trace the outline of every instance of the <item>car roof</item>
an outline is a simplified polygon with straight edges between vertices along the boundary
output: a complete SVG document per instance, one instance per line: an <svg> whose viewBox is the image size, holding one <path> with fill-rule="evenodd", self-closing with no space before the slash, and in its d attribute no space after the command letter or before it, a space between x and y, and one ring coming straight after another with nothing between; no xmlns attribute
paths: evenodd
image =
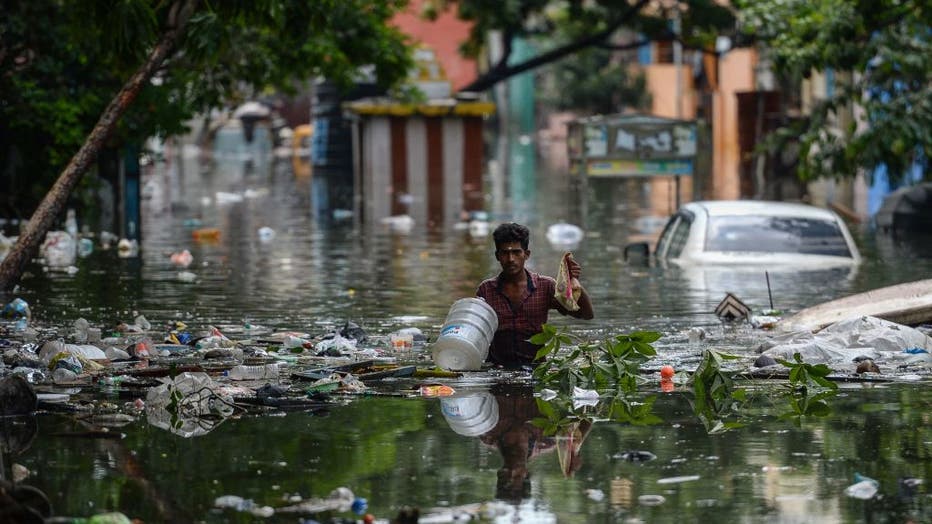
<svg viewBox="0 0 932 524"><path fill-rule="evenodd" d="M701 212L711 216L755 215L760 216L783 216L819 219L833 221L837 220L837 215L832 211L806 204L771 201L749 200L724 200L720 201L697 201L684 204L681 208L694 212Z"/></svg>

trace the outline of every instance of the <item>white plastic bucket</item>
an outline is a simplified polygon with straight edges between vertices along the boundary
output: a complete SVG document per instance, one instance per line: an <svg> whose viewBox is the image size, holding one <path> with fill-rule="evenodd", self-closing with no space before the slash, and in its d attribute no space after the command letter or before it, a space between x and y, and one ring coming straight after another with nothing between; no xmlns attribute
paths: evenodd
<svg viewBox="0 0 932 524"><path fill-rule="evenodd" d="M451 370L478 370L487 357L489 348L498 325L497 314L484 300L477 298L464 298L458 300L452 305L443 325L439 336L431 347L433 361L440 368Z"/></svg>
<svg viewBox="0 0 932 524"><path fill-rule="evenodd" d="M491 430L498 423L499 417L498 404L494 395L488 392L481 392L473 394L441 398L441 412L453 431L461 435L470 437L479 436Z"/></svg>

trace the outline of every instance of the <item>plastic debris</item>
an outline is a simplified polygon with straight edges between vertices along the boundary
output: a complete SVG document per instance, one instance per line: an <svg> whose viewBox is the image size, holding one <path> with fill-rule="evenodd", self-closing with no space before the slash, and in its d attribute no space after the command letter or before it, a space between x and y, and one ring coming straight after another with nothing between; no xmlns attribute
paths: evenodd
<svg viewBox="0 0 932 524"><path fill-rule="evenodd" d="M689 475L685 476L681 476L662 478L657 480L657 484L669 484L680 483L698 480L701 478L699 475Z"/></svg>
<svg viewBox="0 0 932 524"><path fill-rule="evenodd" d="M62 268L73 265L76 259L77 253L77 248L76 239L66 231L49 231L46 235L43 243L40 247L40 255L44 260L46 265L53 268Z"/></svg>
<svg viewBox="0 0 932 524"><path fill-rule="evenodd" d="M170 258L171 263L177 267L183 268L187 268L193 261L193 256L188 249L179 252L171 253Z"/></svg>
<svg viewBox="0 0 932 524"><path fill-rule="evenodd" d="M402 234L409 234L413 228L415 222L413 218L407 215L397 215L382 218L381 223L389 227L392 232Z"/></svg>
<svg viewBox="0 0 932 524"><path fill-rule="evenodd" d="M546 233L547 240L553 245L557 247L562 247L566 249L573 249L584 239L584 233L582 228L573 224L565 223L556 223L549 226Z"/></svg>
<svg viewBox="0 0 932 524"><path fill-rule="evenodd" d="M351 353L356 350L357 340L344 337L338 334L331 338L325 339L317 343L315 347L316 351L320 355L339 356L344 353Z"/></svg>
<svg viewBox="0 0 932 524"><path fill-rule="evenodd" d="M541 400L548 401L552 400L558 396L557 392L549 388L545 388L540 391L540 396Z"/></svg>
<svg viewBox="0 0 932 524"><path fill-rule="evenodd" d="M699 327L691 327L687 332L687 337L690 344L695 344L705 339L707 334L703 328Z"/></svg>
<svg viewBox="0 0 932 524"><path fill-rule="evenodd" d="M847 487L844 492L846 496L863 500L867 500L871 499L877 494L879 487L879 482L871 478L855 473L855 483Z"/></svg>
<svg viewBox="0 0 932 524"><path fill-rule="evenodd" d="M227 376L232 380L263 380L265 379L278 380L280 375L279 365L276 363L252 366L244 365L239 365L232 368L227 372Z"/></svg>
<svg viewBox="0 0 932 524"><path fill-rule="evenodd" d="M638 498L638 504L646 506L656 506L660 505L664 503L666 499L661 495L656 495L648 494L646 495L640 495Z"/></svg>
<svg viewBox="0 0 932 524"><path fill-rule="evenodd" d="M260 227L257 232L260 241L264 242L268 242L274 239L276 235L275 230L269 227Z"/></svg>
<svg viewBox="0 0 932 524"><path fill-rule="evenodd" d="M419 388L420 395L426 397L441 397L453 395L455 391L452 387L444 385L424 385Z"/></svg>
<svg viewBox="0 0 932 524"><path fill-rule="evenodd" d="M332 511L343 512L350 511L357 499L352 490L345 487L340 487L333 490L326 499L314 498L303 501L293 505L280 508L277 509L277 513L306 513L310 514L319 513L326 511Z"/></svg>
<svg viewBox="0 0 932 524"><path fill-rule="evenodd" d="M221 237L221 231L216 228L200 228L192 231L192 237L195 241L205 243L215 243L219 241Z"/></svg>
<svg viewBox="0 0 932 524"><path fill-rule="evenodd" d="M139 252L139 245L137 240L124 238L118 242L117 247L118 256L121 258L133 258L138 256Z"/></svg>
<svg viewBox="0 0 932 524"><path fill-rule="evenodd" d="M28 303L21 298L16 298L2 308L2 314L3 318L15 319L26 318L27 320L31 319L31 312Z"/></svg>
<svg viewBox="0 0 932 524"><path fill-rule="evenodd" d="M86 258L92 254L94 249L94 245L92 240L88 238L82 238L78 240L78 246L77 251L78 257L82 258Z"/></svg>
<svg viewBox="0 0 932 524"><path fill-rule="evenodd" d="M823 363L831 365L850 365L857 357L868 358L880 363L885 359L909 362L917 357L921 359L924 354L911 354L903 351L908 348L932 348L932 339L916 329L874 317L864 316L835 323L814 334L808 331L794 332L777 336L762 345L759 350L762 354L778 359L793 360L793 353L799 353L806 362L813 364Z"/></svg>
<svg viewBox="0 0 932 524"><path fill-rule="evenodd" d="M198 373L184 372L173 378L163 378L161 385L152 388L148 391L145 403L149 423L186 438L203 435L212 430L219 422L233 414L234 406L231 397L220 389L206 373Z"/></svg>
<svg viewBox="0 0 932 524"><path fill-rule="evenodd" d="M598 404L599 400L599 393L594 390L587 390L574 385L573 392L573 403L574 409L586 406L594 406Z"/></svg>

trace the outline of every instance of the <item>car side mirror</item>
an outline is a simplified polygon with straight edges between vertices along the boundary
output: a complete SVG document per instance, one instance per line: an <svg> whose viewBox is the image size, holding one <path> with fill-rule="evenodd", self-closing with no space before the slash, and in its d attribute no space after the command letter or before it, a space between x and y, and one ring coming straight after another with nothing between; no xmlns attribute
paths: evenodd
<svg viewBox="0 0 932 524"><path fill-rule="evenodd" d="M650 249L648 242L637 242L626 245L623 253L625 262L630 262L646 264L649 262Z"/></svg>

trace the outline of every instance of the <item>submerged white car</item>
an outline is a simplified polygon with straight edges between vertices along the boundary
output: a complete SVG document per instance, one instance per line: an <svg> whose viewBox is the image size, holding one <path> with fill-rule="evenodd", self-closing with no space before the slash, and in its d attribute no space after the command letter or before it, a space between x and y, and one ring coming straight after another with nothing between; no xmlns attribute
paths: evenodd
<svg viewBox="0 0 932 524"><path fill-rule="evenodd" d="M668 221L658 241L655 253L657 260L686 266L703 265L732 265L793 266L801 268L833 267L859 264L861 256L846 225L837 214L829 210L808 205L782 202L736 200L732 201L701 201L684 204Z"/></svg>

